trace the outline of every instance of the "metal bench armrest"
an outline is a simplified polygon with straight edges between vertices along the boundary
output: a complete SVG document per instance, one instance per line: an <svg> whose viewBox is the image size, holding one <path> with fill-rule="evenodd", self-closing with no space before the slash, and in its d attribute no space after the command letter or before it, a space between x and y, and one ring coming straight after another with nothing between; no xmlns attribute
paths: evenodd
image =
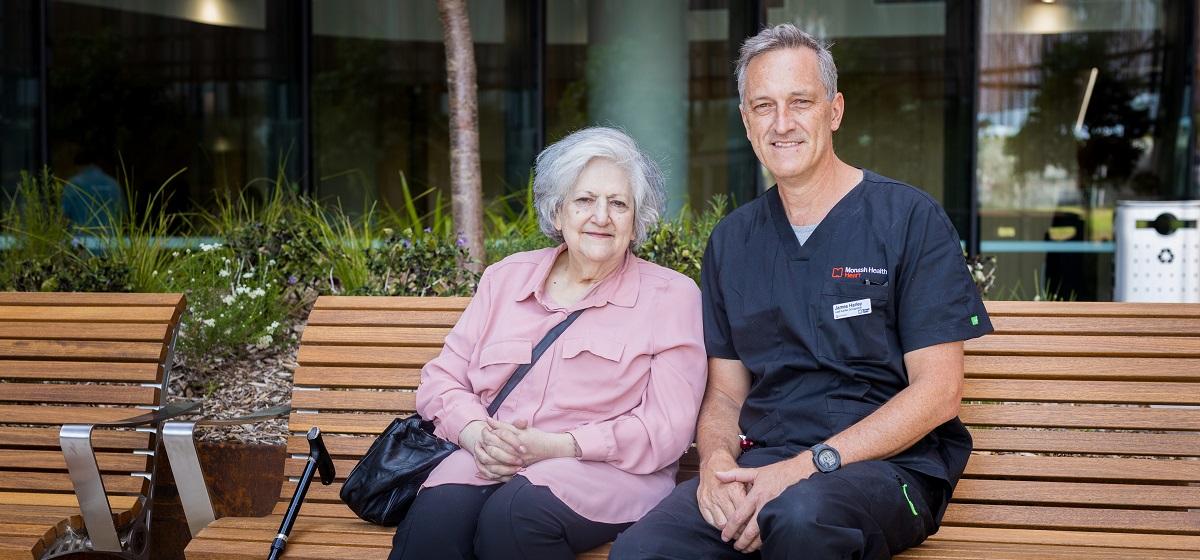
<svg viewBox="0 0 1200 560"><path fill-rule="evenodd" d="M181 401L166 405L152 412L124 420L92 424L65 424L60 429L60 445L88 535L96 551L121 552L122 548L113 519L113 514L96 460L91 438L94 427L133 427L159 424L192 411L199 407L200 401Z"/></svg>
<svg viewBox="0 0 1200 560"><path fill-rule="evenodd" d="M197 426L223 426L247 424L281 417L291 412L291 407L286 404L261 410L241 417L222 419L202 419L192 422L168 422L164 425L163 434L164 446L168 455L183 510L189 526L190 533L194 537L205 527L215 520L215 513L195 447L194 433Z"/></svg>

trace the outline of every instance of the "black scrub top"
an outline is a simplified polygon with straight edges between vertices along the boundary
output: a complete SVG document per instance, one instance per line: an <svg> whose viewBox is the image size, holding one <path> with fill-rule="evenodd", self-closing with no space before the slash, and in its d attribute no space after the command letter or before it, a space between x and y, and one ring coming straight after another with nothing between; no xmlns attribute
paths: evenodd
<svg viewBox="0 0 1200 560"><path fill-rule="evenodd" d="M842 431L867 416L909 384L903 354L923 347L982 336L993 329L966 266L957 234L942 208L923 191L865 170L863 180L832 208L803 246L798 243L776 187L731 213L714 229L704 256L702 275L705 339L708 356L742 361L753 376L750 392L741 410L740 429L758 445L795 447L797 453ZM952 488L962 473L971 449L971 437L956 417L889 461L943 480Z"/></svg>

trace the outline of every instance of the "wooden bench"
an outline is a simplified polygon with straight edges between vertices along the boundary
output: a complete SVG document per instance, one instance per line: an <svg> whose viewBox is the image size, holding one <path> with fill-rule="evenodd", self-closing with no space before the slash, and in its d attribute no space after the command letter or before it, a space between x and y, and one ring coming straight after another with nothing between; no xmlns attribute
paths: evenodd
<svg viewBox="0 0 1200 560"><path fill-rule="evenodd" d="M163 407L177 329L185 301L180 294L112 294L0 293L0 559L40 559L81 551L110 551L126 558L145 558L156 464L154 451L159 437L153 422L193 406L187 404ZM91 431L106 424L125 424L121 429Z"/></svg>
<svg viewBox="0 0 1200 560"><path fill-rule="evenodd" d="M975 437L975 450L939 533L902 558L990 559L1025 558L1200 558L1200 368L1200 305L988 302L997 333L967 343L965 402L961 416ZM287 477L274 515L264 518L224 518L205 528L186 548L189 560L259 558L266 553L304 464L305 430L320 426L340 477L348 473L379 431L394 417L412 410L421 366L438 353L444 337L468 299L324 297L317 302L303 336L295 379ZM287 547L287 559L386 558L394 530L361 522L338 500L339 484L326 487L313 484ZM695 476L695 452L685 455L680 479ZM607 546L581 557L605 558Z"/></svg>

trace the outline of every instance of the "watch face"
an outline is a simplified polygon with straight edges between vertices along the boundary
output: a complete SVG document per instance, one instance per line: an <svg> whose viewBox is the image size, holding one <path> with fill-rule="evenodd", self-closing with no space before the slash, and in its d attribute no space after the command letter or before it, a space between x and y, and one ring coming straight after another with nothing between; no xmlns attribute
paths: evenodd
<svg viewBox="0 0 1200 560"><path fill-rule="evenodd" d="M836 468L838 460L835 452L830 449L823 449L818 453L817 458L820 468L823 472L827 472Z"/></svg>

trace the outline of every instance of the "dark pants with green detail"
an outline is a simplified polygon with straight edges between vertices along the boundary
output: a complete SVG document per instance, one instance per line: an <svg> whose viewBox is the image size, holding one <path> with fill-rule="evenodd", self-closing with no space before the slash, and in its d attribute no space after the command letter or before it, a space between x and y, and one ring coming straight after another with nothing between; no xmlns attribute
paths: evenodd
<svg viewBox="0 0 1200 560"><path fill-rule="evenodd" d="M943 509L943 482L885 461L869 461L850 464L832 473L819 473L789 488L763 508L757 519L763 544L759 554L745 556L720 539L720 531L707 524L699 513L696 495L698 481L694 479L679 485L672 493L635 525L621 534L614 545L609 559L673 559L684 560L759 557L771 560L792 559L885 559L920 543L937 529L934 514ZM779 457L769 449L753 449L738 459L743 467L756 467L775 462Z"/></svg>

